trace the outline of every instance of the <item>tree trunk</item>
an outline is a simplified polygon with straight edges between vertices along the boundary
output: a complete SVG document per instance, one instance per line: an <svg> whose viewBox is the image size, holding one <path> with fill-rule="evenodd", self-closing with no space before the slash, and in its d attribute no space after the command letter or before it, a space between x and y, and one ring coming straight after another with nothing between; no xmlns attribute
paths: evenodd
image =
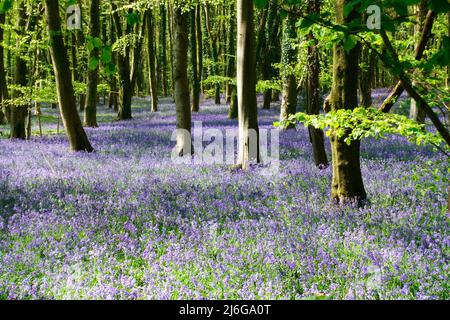
<svg viewBox="0 0 450 320"><path fill-rule="evenodd" d="M319 114L321 105L319 75L320 77L320 68L319 53L316 40L312 31L309 35L309 40L315 42L308 47L308 51L307 64L309 81L307 83L307 110L308 114ZM309 127L309 134L313 149L313 153L315 164L320 168L329 166L324 144L324 135L323 130L312 127ZM316 14L320 14L321 0L311 0L308 5L308 13Z"/></svg>
<svg viewBox="0 0 450 320"><path fill-rule="evenodd" d="M10 121L9 120L10 116L9 107L1 107L2 101L9 99L9 97L6 79L6 74L4 62L4 55L3 40L4 36L3 25L5 22L5 14L0 12L0 125L6 120Z"/></svg>
<svg viewBox="0 0 450 320"><path fill-rule="evenodd" d="M98 66L94 69L89 68L87 78L87 85L86 102L84 110L84 125L88 127L98 127L96 114L97 108L97 88L99 77L98 72L99 68ZM90 5L90 36L94 39L99 38L101 29L100 16L100 0L91 0ZM94 47L92 51L90 51L89 56L90 61L94 60L99 61L100 48Z"/></svg>
<svg viewBox="0 0 450 320"><path fill-rule="evenodd" d="M188 77L187 67L188 55L188 45L189 41L188 36L188 13L182 11L181 7L175 6L173 10L173 36L174 40L173 45L174 71L174 95L176 107L177 121L177 130L184 130L184 134L179 131L177 135L177 151L180 156L182 156L191 151L191 139L185 133L191 132L191 118L190 97Z"/></svg>
<svg viewBox="0 0 450 320"><path fill-rule="evenodd" d="M155 54L155 39L153 23L153 14L152 9L148 11L147 18L148 52L149 74L149 83L150 87L152 112L158 112L158 93L156 81L156 77Z"/></svg>
<svg viewBox="0 0 450 320"><path fill-rule="evenodd" d="M59 11L59 0L45 0L45 6L48 28L48 33L50 44L50 51L52 59L55 76L57 90L60 109L70 146L73 151L83 151L92 152L93 149L84 130L76 107L76 103L70 71L70 67L66 48L62 37L61 26Z"/></svg>
<svg viewBox="0 0 450 320"><path fill-rule="evenodd" d="M197 20L197 16L196 12L199 6L195 6L197 7L191 11L191 23L190 27L191 33L191 55L193 78L193 82L192 89L193 93L192 112L199 112L200 88L200 84L198 64L197 32L196 31L198 27L196 22Z"/></svg>
<svg viewBox="0 0 450 320"><path fill-rule="evenodd" d="M213 26L211 25L209 7L208 2L205 5L205 17L206 29L208 33L210 43L212 64L211 71L212 75L217 76L219 75L218 64L219 66L219 59L218 46L217 41L218 43L218 37L217 32L212 30ZM216 82L214 86L215 88L215 104L221 104L221 95L220 97L221 89L220 84Z"/></svg>
<svg viewBox="0 0 450 320"><path fill-rule="evenodd" d="M123 120L132 119L132 112L131 107L133 91L131 75L130 56L130 49L128 45L124 52L117 54L117 60L119 72L119 102L118 119ZM117 6L112 2L111 4L114 11L113 15L113 19L116 32L118 38L123 37L122 24L119 15L117 11ZM129 34L131 31L131 26L127 23L125 34ZM129 9L129 13L131 13L133 9Z"/></svg>
<svg viewBox="0 0 450 320"><path fill-rule="evenodd" d="M285 67L292 67L297 61L297 50L291 44L296 40L297 36L296 29L296 19L293 13L289 11L283 22L283 33L282 56L282 62ZM296 113L297 105L297 84L295 75L288 69L288 74L283 74L283 87L280 122L286 120L292 115Z"/></svg>
<svg viewBox="0 0 450 320"><path fill-rule="evenodd" d="M11 108L11 119L10 123L11 129L11 139L26 139L26 120L28 105L23 102L21 104L17 104ZM14 84L25 88L28 86L27 77L28 70L26 62L22 57L24 54L20 47L17 47L17 52L15 58L14 80ZM23 34L26 30L26 12L25 1L21 0L18 7L17 30ZM14 90L12 95L14 99L18 99L24 95L20 90Z"/></svg>
<svg viewBox="0 0 450 320"><path fill-rule="evenodd" d="M236 42L235 38L236 32L236 21L234 11L234 5L230 5L230 14L232 18L229 28L228 44L227 48L228 52L227 65L227 77L234 78L236 74ZM227 82L226 99L227 103L231 103L233 98L233 94L235 94L235 87L231 81Z"/></svg>
<svg viewBox="0 0 450 320"><path fill-rule="evenodd" d="M164 97L168 96L167 63L167 16L166 9L163 3L160 7L160 35L159 33L160 39L160 70L162 86L163 95Z"/></svg>
<svg viewBox="0 0 450 320"><path fill-rule="evenodd" d="M355 201L361 206L367 197L363 182L360 165L360 141L355 141L348 145L344 142L345 137L339 138L332 132L331 135L333 176L332 179L332 188L331 195L332 199L338 203L345 203ZM333 112L342 109L347 109L352 110L358 106L358 78L359 68L358 63L360 50L359 45L347 52L341 44L336 44L333 49L334 53L333 58L333 85L329 101ZM336 0L336 22L339 24L347 23L359 17L356 8L346 17L344 17L344 7L352 0Z"/></svg>
<svg viewBox="0 0 450 320"><path fill-rule="evenodd" d="M259 162L259 132L257 114L256 87L256 59L255 42L254 15L253 0L237 0L237 23L238 27L237 56L237 82L238 104L239 130L239 145L238 164L244 170L248 169L251 162Z"/></svg>
<svg viewBox="0 0 450 320"><path fill-rule="evenodd" d="M359 84L360 96L360 105L367 108L371 107L373 103L372 98L372 87L374 76L375 65L376 59L375 61L376 55L368 46L364 46L361 52L361 59L363 63L363 67L360 71L360 80Z"/></svg>

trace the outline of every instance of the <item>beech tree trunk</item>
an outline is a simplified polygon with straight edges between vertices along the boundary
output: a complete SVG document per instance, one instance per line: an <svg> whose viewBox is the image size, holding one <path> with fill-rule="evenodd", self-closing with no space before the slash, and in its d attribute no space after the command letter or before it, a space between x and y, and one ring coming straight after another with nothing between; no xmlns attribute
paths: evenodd
<svg viewBox="0 0 450 320"><path fill-rule="evenodd" d="M244 170L248 169L251 162L259 162L259 132L257 114L256 85L256 57L255 44L254 13L253 0L237 0L237 23L238 27L237 64L237 82L238 104L239 130L239 144L238 165Z"/></svg>
<svg viewBox="0 0 450 320"><path fill-rule="evenodd" d="M297 51L292 45L297 37L296 28L296 19L293 13L289 11L283 22L283 30L282 53L282 62L284 66L292 66L296 63ZM280 122L286 120L292 115L296 113L297 105L297 84L295 75L291 72L283 75L283 87Z"/></svg>
<svg viewBox="0 0 450 320"><path fill-rule="evenodd" d="M199 112L200 90L200 84L198 64L198 58L197 37L197 33L196 29L198 28L196 21L197 21L197 17L196 12L199 7L198 5L196 8L191 11L191 22L190 26L191 34L191 55L193 78L193 82L192 89L193 93L192 108L192 112Z"/></svg>
<svg viewBox="0 0 450 320"><path fill-rule="evenodd" d="M332 155L332 169L333 169L331 198L338 203L346 203L355 201L361 206L367 197L362 178L360 163L360 141L354 141L349 145L344 142L345 136L339 139L332 131L331 135ZM332 90L329 98L329 102L333 111L341 109L348 109L352 110L358 106L358 78L359 68L358 63L360 51L358 44L348 52L343 47L341 44L335 44L333 51L333 81ZM358 18L359 14L355 8L347 17L344 17L344 7L352 0L336 0L336 22L339 24L347 23Z"/></svg>
<svg viewBox="0 0 450 320"><path fill-rule="evenodd" d="M190 138L191 126L191 118L190 97L187 66L188 58L188 45L189 41L188 32L188 20L189 14L185 12L183 13L181 8L177 6L174 6L173 13L173 36L174 40L173 45L173 50L174 68L173 72L174 76L174 95L176 107L177 121L177 129L184 130L184 133L178 133L177 136L177 151L180 156L184 156L188 151L191 152L192 143ZM189 133L188 137L185 133Z"/></svg>
<svg viewBox="0 0 450 320"><path fill-rule="evenodd" d="M98 66L94 69L89 68L87 79L87 89L85 105L84 112L84 125L88 127L98 127L96 114L97 112L97 88L99 77L98 72L99 68ZM100 0L91 0L90 5L90 35L92 39L99 38L101 29L100 18ZM99 61L100 48L95 47L89 54L89 59Z"/></svg>
<svg viewBox="0 0 450 320"><path fill-rule="evenodd" d="M50 49L55 77L58 97L60 110L70 146L73 151L81 151L92 152L93 149L84 130L77 110L70 69L69 61L66 48L62 36L61 25L59 11L59 0L45 0L45 8L47 20L48 32L50 43Z"/></svg>
<svg viewBox="0 0 450 320"><path fill-rule="evenodd" d="M312 31L309 35L309 40L314 42L314 44L309 46L308 49L307 65L308 71L307 94L307 110L308 114L319 114L321 106L320 87L319 79L320 73L320 68L319 53L316 40ZM318 167L323 168L328 166L328 161L324 143L324 134L323 130L314 128L315 127L309 126L309 132L310 140L313 147L313 154L315 163ZM321 0L310 0L308 7L308 13L320 14Z"/></svg>
<svg viewBox="0 0 450 320"><path fill-rule="evenodd" d="M158 93L156 81L156 77L155 54L155 34L153 24L153 13L150 9L147 15L147 19L148 51L149 75L149 81L151 97L151 108L152 112L158 112Z"/></svg>
<svg viewBox="0 0 450 320"><path fill-rule="evenodd" d="M234 11L234 4L230 8L230 14L232 18L229 28L228 33L229 31L228 40L228 47L227 45L228 53L226 73L227 77L234 78L236 74L236 42L235 37L236 33L235 24L236 23ZM233 97L234 92L236 88L230 80L227 84L226 93L226 101L231 104Z"/></svg>

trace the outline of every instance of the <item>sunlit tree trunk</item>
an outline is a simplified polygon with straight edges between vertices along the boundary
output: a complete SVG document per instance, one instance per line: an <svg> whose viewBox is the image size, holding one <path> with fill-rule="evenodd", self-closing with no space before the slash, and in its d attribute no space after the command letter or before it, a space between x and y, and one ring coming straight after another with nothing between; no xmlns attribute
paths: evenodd
<svg viewBox="0 0 450 320"><path fill-rule="evenodd" d="M151 97L152 112L158 112L158 93L156 81L156 77L155 54L155 34L153 24L153 13L150 9L147 15L147 19L148 51L149 75L149 81Z"/></svg>
<svg viewBox="0 0 450 320"><path fill-rule="evenodd" d="M331 134L332 154L332 166L333 172L331 198L338 203L344 203L355 201L359 204L363 204L367 197L362 178L360 163L360 141L354 141L349 145L344 141L345 137L339 138L332 132ZM341 44L335 44L333 51L333 81L332 90L329 101L333 112L342 109L348 109L352 110L358 106L358 78L359 68L358 63L360 51L359 45L347 52ZM355 8L347 17L344 17L344 7L352 0L336 0L336 23L341 24L347 23L359 18L359 14Z"/></svg>
<svg viewBox="0 0 450 320"><path fill-rule="evenodd" d="M198 6L191 11L191 22L190 26L191 36L191 56L193 79L192 89L193 93L192 112L199 112L200 88L200 84L198 64L198 60L197 35L196 30L198 26L196 22L197 18L196 12L198 8Z"/></svg>
<svg viewBox="0 0 450 320"><path fill-rule="evenodd" d="M98 64L95 69L89 68L87 79L87 85L86 102L84 110L84 125L88 127L98 127L96 114L97 112L97 87L99 79L98 71L99 69ZM100 0L91 0L90 5L90 35L93 40L100 37L101 26L100 21ZM95 47L89 52L89 57L90 61L99 61L99 57L100 49Z"/></svg>
<svg viewBox="0 0 450 320"><path fill-rule="evenodd" d="M307 66L308 70L307 93L307 112L310 114L319 114L321 105L320 88L319 78L320 74L320 67L318 43L313 33L311 32L308 37L310 42L314 42L308 47ZM315 164L319 167L328 167L328 162L327 155L325 150L324 141L324 135L323 130L312 127L309 127L309 134L313 149L313 153ZM321 0L310 0L308 4L308 13L316 14L320 14Z"/></svg>
<svg viewBox="0 0 450 320"><path fill-rule="evenodd" d="M237 0L237 23L238 27L237 52L237 84L239 128L239 144L238 165L247 170L251 162L259 161L259 134L257 114L256 87L256 61L255 42L254 15L253 0Z"/></svg>
<svg viewBox="0 0 450 320"><path fill-rule="evenodd" d="M296 28L296 19L293 12L289 12L283 22L282 58L282 62L283 66L289 69L296 63L297 55L297 51L293 46L297 37ZM296 78L291 70L287 70L287 74L283 74L283 87L280 122L286 120L292 115L295 114L297 106L297 87Z"/></svg>
<svg viewBox="0 0 450 320"><path fill-rule="evenodd" d="M188 23L189 13L183 12L181 7L174 6L173 13L173 37L174 41L173 46L174 72L174 95L176 107L177 121L177 129L185 130L183 131L191 133L191 118L190 97L187 66L188 58L188 45L189 41L188 36ZM179 155L183 156L187 150L191 150L191 138L183 134L177 134L177 150Z"/></svg>
<svg viewBox="0 0 450 320"><path fill-rule="evenodd" d="M77 111L76 103L71 76L69 61L66 48L63 40L61 26L59 11L59 0L45 0L45 7L47 20L50 49L55 77L58 97L60 110L70 146L73 151L83 151L92 152L93 149L82 126L80 118Z"/></svg>

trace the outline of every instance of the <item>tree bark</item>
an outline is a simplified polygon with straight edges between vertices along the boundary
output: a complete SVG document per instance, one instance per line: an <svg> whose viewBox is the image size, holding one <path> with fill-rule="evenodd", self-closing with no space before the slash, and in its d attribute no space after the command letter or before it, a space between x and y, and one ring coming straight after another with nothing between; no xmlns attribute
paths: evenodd
<svg viewBox="0 0 450 320"><path fill-rule="evenodd" d="M84 112L84 125L88 127L98 127L96 114L97 112L97 87L99 79L98 71L99 67L98 66L93 70L89 69L87 77L87 88L85 105ZM100 0L91 0L90 5L90 35L92 39L99 38L101 29L100 16ZM96 47L89 53L89 60L99 60L100 49Z"/></svg>
<svg viewBox="0 0 450 320"><path fill-rule="evenodd" d="M196 31L198 27L196 22L197 20L197 16L196 12L199 6L195 6L197 7L191 11L191 22L190 26L191 34L191 57L193 77L193 82L192 89L193 93L192 112L199 112L200 90L200 84L198 64L198 58L197 53L198 55L197 40L197 31Z"/></svg>
<svg viewBox="0 0 450 320"><path fill-rule="evenodd" d="M256 59L255 42L254 15L253 0L237 0L237 23L238 27L237 64L237 82L238 104L239 130L239 144L238 165L244 170L248 169L251 162L259 162L259 132L257 114L256 87Z"/></svg>
<svg viewBox="0 0 450 320"><path fill-rule="evenodd" d="M187 67L188 55L188 45L189 41L188 36L188 13L182 12L182 8L174 5L173 14L173 34L174 40L173 47L174 69L174 95L176 107L177 121L177 129L185 130L184 133L191 132L191 118L190 97ZM185 156L189 149L191 152L191 138L180 132L177 135L177 151L180 156Z"/></svg>
<svg viewBox="0 0 450 320"><path fill-rule="evenodd" d="M151 97L151 108L152 112L158 112L158 93L156 81L156 77L155 54L155 34L153 24L153 14L152 9L148 11L147 18L148 52L149 74L149 81Z"/></svg>
<svg viewBox="0 0 450 320"><path fill-rule="evenodd" d="M316 115L320 113L321 102L320 93L320 82L319 84L320 69L319 52L317 47L318 43L313 33L311 31L309 35L309 40L314 42L314 44L308 47L307 67L308 69L307 96L307 110L308 114ZM310 138L313 148L313 155L316 166L323 168L328 166L328 161L324 143L324 134L323 130L314 128L311 125L308 129ZM316 14L320 14L321 0L310 0L308 7L308 13Z"/></svg>
<svg viewBox="0 0 450 320"><path fill-rule="evenodd" d="M50 43L50 51L53 63L60 110L70 146L73 151L81 151L92 152L93 149L82 126L81 120L77 111L76 103L71 76L67 51L62 37L61 26L59 11L59 0L45 0L45 8L47 20L48 32Z"/></svg>
<svg viewBox="0 0 450 320"><path fill-rule="evenodd" d="M344 203L355 202L362 205L367 197L362 178L360 163L360 141L354 141L349 145L344 142L345 136L338 139L333 131L330 138L332 147L332 169L333 169L331 198L337 203ZM333 111L341 109L347 109L352 110L358 106L358 78L359 68L358 63L360 50L358 45L354 48L347 52L341 44L335 44L333 51L333 81L332 90L329 98L329 102ZM336 23L343 24L358 19L359 15L355 7L346 18L344 16L344 7L352 0L336 0Z"/></svg>
<svg viewBox="0 0 450 320"><path fill-rule="evenodd" d="M297 105L297 84L295 75L289 69L296 62L297 54L297 50L293 47L292 43L296 40L297 36L295 22L296 24L296 18L293 12L289 12L283 22L282 58L282 64L288 69L287 74L283 74L283 88L280 121L285 121L292 115L296 113ZM293 126L289 127L293 129Z"/></svg>
<svg viewBox="0 0 450 320"><path fill-rule="evenodd" d="M11 125L11 139L26 139L26 120L28 105L23 102L12 107L11 112L10 127ZM28 84L27 78L28 70L26 62L22 57L23 55L23 50L17 46L17 52L15 56L14 83L16 85L25 88ZM21 0L18 7L17 28L18 32L25 33L26 29L26 10L25 1ZM24 94L19 90L14 90L12 95L14 99L20 99Z"/></svg>
<svg viewBox="0 0 450 320"><path fill-rule="evenodd" d="M3 26L5 22L5 14L0 12L0 124L4 123L5 120L10 121L10 116L9 107L3 106L2 108L1 105L2 101L10 99L9 97L6 79L6 74L4 62L4 52L3 43L4 35Z"/></svg>

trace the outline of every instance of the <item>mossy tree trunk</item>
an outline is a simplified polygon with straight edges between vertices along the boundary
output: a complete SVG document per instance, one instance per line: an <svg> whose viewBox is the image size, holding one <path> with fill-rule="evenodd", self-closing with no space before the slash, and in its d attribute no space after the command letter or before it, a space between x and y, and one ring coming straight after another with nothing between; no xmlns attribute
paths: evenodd
<svg viewBox="0 0 450 320"><path fill-rule="evenodd" d="M73 151L81 151L92 152L93 149L83 128L77 109L70 69L70 65L62 35L61 24L59 12L59 0L45 0L45 7L50 45L50 49L55 77L60 110L70 146Z"/></svg>
<svg viewBox="0 0 450 320"><path fill-rule="evenodd" d="M338 203L346 203L354 201L361 205L367 197L362 178L360 163L360 141L354 141L349 145L344 142L345 136L339 139L332 131L331 135L332 155L332 185L331 196L334 201ZM358 106L358 80L359 66L358 64L360 49L358 45L349 51L345 50L342 44L335 44L333 51L333 81L332 90L329 98L329 102L333 111L341 109L348 109L352 110ZM355 8L347 17L344 17L344 7L352 0L336 0L336 23L343 24L360 18L359 14Z"/></svg>
<svg viewBox="0 0 450 320"><path fill-rule="evenodd" d="M237 83L238 105L239 131L239 144L238 165L244 169L248 169L251 162L259 162L259 133L257 111L256 88L256 57L255 44L254 13L253 0L237 0L237 24L238 28L237 63Z"/></svg>
<svg viewBox="0 0 450 320"><path fill-rule="evenodd" d="M11 112L10 124L11 128L11 133L10 135L12 139L26 139L26 120L28 105L23 102L12 107ZM27 63L23 58L24 54L20 47L17 47L17 52L15 56L14 84L18 86L25 87L28 85L27 76L28 72ZM18 5L17 28L19 32L18 34L25 34L27 22L26 19L26 5L24 0L21 0ZM20 99L24 94L19 90L14 90L12 94L14 99Z"/></svg>
<svg viewBox="0 0 450 320"><path fill-rule="evenodd" d="M4 36L3 25L5 22L5 14L0 12L0 124L2 124L9 119L9 108L1 106L2 101L9 99L7 84L6 79L6 74L4 62L4 55L3 40Z"/></svg>
<svg viewBox="0 0 450 320"><path fill-rule="evenodd" d="M86 98L84 112L84 125L88 127L98 127L97 120L97 87L99 80L99 68L98 64L93 68L89 68L87 79L87 85ZM101 26L100 19L100 0L91 0L90 5L90 20L89 24L90 28L90 36L92 39L96 39L100 37ZM89 52L90 65L92 61L99 61L100 57L100 48L95 47Z"/></svg>

